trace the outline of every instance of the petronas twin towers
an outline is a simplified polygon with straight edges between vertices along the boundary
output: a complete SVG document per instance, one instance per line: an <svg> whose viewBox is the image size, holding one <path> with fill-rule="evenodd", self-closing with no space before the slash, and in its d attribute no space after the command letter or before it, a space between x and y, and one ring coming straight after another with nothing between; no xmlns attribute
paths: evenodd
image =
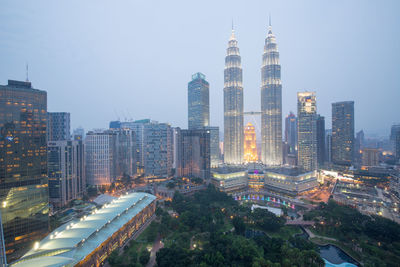
<svg viewBox="0 0 400 267"><path fill-rule="evenodd" d="M261 160L263 164L270 166L282 165L282 98L281 69L276 41L271 28L270 23L265 43L261 71ZM227 54L225 59L224 82L224 162L230 164L239 164L243 163L244 153L244 121L243 98L242 72L241 61L238 45L234 31L232 29L232 34L228 43Z"/></svg>

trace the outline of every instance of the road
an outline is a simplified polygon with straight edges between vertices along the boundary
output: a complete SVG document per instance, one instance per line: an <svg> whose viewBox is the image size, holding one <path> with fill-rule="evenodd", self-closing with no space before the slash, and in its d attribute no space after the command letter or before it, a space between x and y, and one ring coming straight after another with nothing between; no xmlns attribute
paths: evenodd
<svg viewBox="0 0 400 267"><path fill-rule="evenodd" d="M310 231L308 228L304 228L304 229L307 233L309 235L310 239L313 238L318 238L323 239L329 241L337 241L336 239L328 237L317 235Z"/></svg>
<svg viewBox="0 0 400 267"><path fill-rule="evenodd" d="M156 254L158 251L159 250L164 247L164 245L162 241L160 236L159 235L153 244L150 255L150 259L146 267L151 267L155 266L156 262Z"/></svg>

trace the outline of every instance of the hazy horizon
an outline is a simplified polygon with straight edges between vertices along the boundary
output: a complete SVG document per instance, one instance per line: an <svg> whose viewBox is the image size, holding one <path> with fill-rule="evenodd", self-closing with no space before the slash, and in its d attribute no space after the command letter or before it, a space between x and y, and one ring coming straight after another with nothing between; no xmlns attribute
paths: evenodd
<svg viewBox="0 0 400 267"><path fill-rule="evenodd" d="M94 1L70 1L66 2L40 1L7 1L2 1L0 31L0 59L0 84L7 84L8 79L25 80L25 64L29 63L29 78L34 88L46 90L48 95L48 112L71 112L71 128L82 126L87 131L94 128L106 128L111 120L139 119L148 118L183 128L187 128L187 85L193 73L202 72L210 84L210 105L211 125L218 126L223 130L223 80L224 60L233 20L242 59L245 111L260 111L261 60L268 24L268 15L272 14L272 28L277 40L282 69L283 118L292 110L296 115L296 92L305 90L316 91L318 112L326 118L326 129L331 127L331 102L355 100L355 117L356 131L363 129L367 136L388 136L393 123L400 123L400 81L398 76L400 72L400 20L398 14L400 2L396 1L298 1L255 1L250 3L238 1L204 1L200 2L178 1L120 1L116 2Z"/></svg>

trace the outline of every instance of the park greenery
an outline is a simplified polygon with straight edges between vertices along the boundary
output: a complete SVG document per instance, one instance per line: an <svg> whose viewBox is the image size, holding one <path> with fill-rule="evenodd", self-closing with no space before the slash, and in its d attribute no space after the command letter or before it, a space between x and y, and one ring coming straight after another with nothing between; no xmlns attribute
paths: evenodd
<svg viewBox="0 0 400 267"><path fill-rule="evenodd" d="M321 203L318 208L310 211L304 215L304 220L313 220L317 223L312 229L316 234L333 238L337 240L337 244L350 254L355 256L359 260L364 263L364 266L399 266L400 260L400 225L388 219L378 216L374 216L363 215L355 209L350 207L337 204L334 200L330 200L327 204Z"/></svg>
<svg viewBox="0 0 400 267"><path fill-rule="evenodd" d="M225 193L217 191L211 184L206 190L197 193L191 197L175 193L173 200L157 210L157 214L160 220L150 226L157 234L153 236L147 236L150 240L157 237L162 238L165 247L158 251L156 259L158 267L169 266L324 266L324 262L320 257L315 246L307 240L296 237L285 238L279 237L270 237L268 233L277 232L286 227L284 218L278 218L267 210L257 209L253 212L247 206L242 206Z"/></svg>
<svg viewBox="0 0 400 267"><path fill-rule="evenodd" d="M135 240L131 240L122 250L121 255L119 250L114 250L108 258L108 262L111 267L138 267L145 266L149 261L150 257L150 253L147 249L147 246L143 243L136 242Z"/></svg>

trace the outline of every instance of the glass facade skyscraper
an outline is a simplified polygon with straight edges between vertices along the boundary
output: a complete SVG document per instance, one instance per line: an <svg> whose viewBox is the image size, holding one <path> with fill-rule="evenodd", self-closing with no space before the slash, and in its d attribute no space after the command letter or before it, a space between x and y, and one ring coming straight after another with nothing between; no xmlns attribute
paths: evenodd
<svg viewBox="0 0 400 267"><path fill-rule="evenodd" d="M8 85L0 86L0 206L1 210L5 244L7 257L10 262L24 254L27 249L31 249L34 241L41 239L49 231L48 204L47 152L46 136L47 120L47 93L41 90L33 89L30 82L24 82L9 80Z"/></svg>
<svg viewBox="0 0 400 267"><path fill-rule="evenodd" d="M332 162L337 165L343 165L348 166L352 165L354 156L354 133L355 135L354 126L354 101L344 101L342 102L332 103Z"/></svg>
<svg viewBox="0 0 400 267"><path fill-rule="evenodd" d="M201 73L197 73L192 75L192 81L188 83L188 129L199 129L203 127L209 126L210 117L209 108L209 83L205 79L205 75Z"/></svg>
<svg viewBox="0 0 400 267"><path fill-rule="evenodd" d="M315 92L300 92L297 94L298 102L297 106L298 108L298 165L305 171L311 171L317 169L317 132L316 113L317 109L316 104L316 97Z"/></svg>
<svg viewBox="0 0 400 267"><path fill-rule="evenodd" d="M219 138L219 127L217 126L210 126L203 128L210 132L210 162L211 168L217 168L220 162L220 157Z"/></svg>
<svg viewBox="0 0 400 267"><path fill-rule="evenodd" d="M234 30L233 30L228 44L227 55L225 58L224 83L224 158L224 162L230 164L239 164L243 162L244 140L244 130L243 107L243 96L242 73L241 59Z"/></svg>
<svg viewBox="0 0 400 267"><path fill-rule="evenodd" d="M400 124L394 124L396 125L392 125L391 130L390 139L392 147L396 160L397 161L399 161L400 159Z"/></svg>
<svg viewBox="0 0 400 267"><path fill-rule="evenodd" d="M177 128L178 133L177 156L177 173L178 177L196 177L204 179L210 178L210 131L206 129L186 130L181 130Z"/></svg>
<svg viewBox="0 0 400 267"><path fill-rule="evenodd" d="M285 119L285 142L289 145L289 149L288 153L296 155L297 149L297 117L291 111L290 113Z"/></svg>
<svg viewBox="0 0 400 267"><path fill-rule="evenodd" d="M282 156L282 95L281 72L281 67L279 59L279 54L274 33L273 35L271 25L270 24L265 42L264 51L262 59L261 78L261 161L267 165L281 165L283 157Z"/></svg>

